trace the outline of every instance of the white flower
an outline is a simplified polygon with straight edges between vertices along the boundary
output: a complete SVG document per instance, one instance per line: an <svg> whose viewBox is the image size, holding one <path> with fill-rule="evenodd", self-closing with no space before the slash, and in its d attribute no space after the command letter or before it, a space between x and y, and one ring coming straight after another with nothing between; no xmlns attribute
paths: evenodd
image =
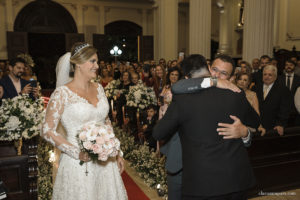
<svg viewBox="0 0 300 200"><path fill-rule="evenodd" d="M17 129L21 122L20 122L18 117L14 116L12 116L8 119L10 120L5 124L5 128L6 126L8 130L13 130Z"/></svg>

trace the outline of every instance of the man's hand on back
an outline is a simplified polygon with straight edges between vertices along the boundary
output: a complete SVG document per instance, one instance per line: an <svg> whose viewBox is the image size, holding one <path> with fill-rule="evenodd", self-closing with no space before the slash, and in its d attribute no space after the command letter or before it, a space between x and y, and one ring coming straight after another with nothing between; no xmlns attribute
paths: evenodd
<svg viewBox="0 0 300 200"><path fill-rule="evenodd" d="M244 125L242 123L238 117L230 115L230 118L234 120L234 123L230 124L224 123L218 123L219 128L217 128L217 133L218 131L219 135L223 135L223 139L227 139L240 138L246 137L248 134L248 128Z"/></svg>

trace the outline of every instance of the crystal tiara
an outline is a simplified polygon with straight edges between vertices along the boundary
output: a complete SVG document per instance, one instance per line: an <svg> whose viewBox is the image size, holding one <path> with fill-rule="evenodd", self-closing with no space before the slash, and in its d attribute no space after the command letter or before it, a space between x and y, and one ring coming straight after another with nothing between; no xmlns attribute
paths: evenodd
<svg viewBox="0 0 300 200"><path fill-rule="evenodd" d="M84 44L77 46L74 51L74 55L72 57L76 55L78 53L83 49L91 45L87 44L89 43L84 43Z"/></svg>

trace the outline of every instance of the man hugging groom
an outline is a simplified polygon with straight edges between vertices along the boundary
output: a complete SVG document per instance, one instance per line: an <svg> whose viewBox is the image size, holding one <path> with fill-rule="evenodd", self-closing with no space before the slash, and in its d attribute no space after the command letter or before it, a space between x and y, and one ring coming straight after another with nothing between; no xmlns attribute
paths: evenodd
<svg viewBox="0 0 300 200"><path fill-rule="evenodd" d="M234 70L233 62L231 58L227 56L221 56L215 59L211 67L208 70L205 58L200 55L192 55L184 60L190 64L182 65L182 69L185 75L192 79L180 81L172 87L174 93L173 100L168 109L165 115L158 123L154 129L153 133L153 137L158 140L164 140L171 137L178 130L182 148L182 199L186 200L203 199L235 199L240 200L247 199L246 194L246 190L255 184L255 179L253 173L243 141L238 138L249 136L246 126L257 128L259 125L259 117L247 100L244 93L238 93L216 87L209 87L212 81L214 86L218 85L216 79L205 79L209 81L191 80L195 77L204 77L212 75L221 79L225 79L229 78ZM208 87L207 89L200 90L198 89ZM181 92L186 94L177 94Z"/></svg>

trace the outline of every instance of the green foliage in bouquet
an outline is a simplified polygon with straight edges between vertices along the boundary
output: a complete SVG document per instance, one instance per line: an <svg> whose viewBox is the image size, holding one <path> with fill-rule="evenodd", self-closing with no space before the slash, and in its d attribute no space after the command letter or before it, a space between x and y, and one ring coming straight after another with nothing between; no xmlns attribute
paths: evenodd
<svg viewBox="0 0 300 200"><path fill-rule="evenodd" d="M29 139L39 134L41 129L41 123L43 118L43 114L44 108L43 101L42 99L38 99L34 101L27 95L20 95L10 99L2 99L2 105L0 108L0 141L9 141L16 140L20 138Z"/></svg>

